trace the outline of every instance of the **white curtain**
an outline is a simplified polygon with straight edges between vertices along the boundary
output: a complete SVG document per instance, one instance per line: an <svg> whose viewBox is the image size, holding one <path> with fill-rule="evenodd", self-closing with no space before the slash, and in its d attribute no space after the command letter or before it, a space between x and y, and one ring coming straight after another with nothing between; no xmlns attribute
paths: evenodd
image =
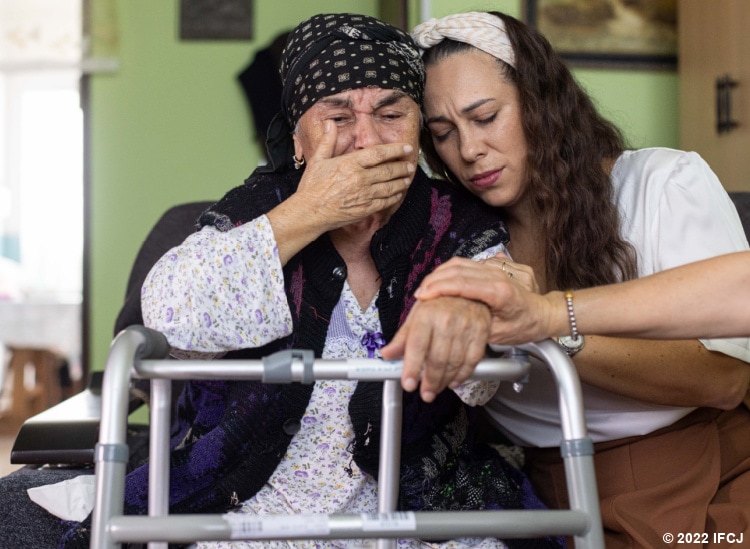
<svg viewBox="0 0 750 549"><path fill-rule="evenodd" d="M0 298L79 301L82 287L83 197L82 115L79 98L79 81L83 71L102 69L106 64L92 55L92 41L86 36L92 11L86 7L89 0L0 0L0 259ZM115 0L90 0L100 6L111 6ZM116 50L109 48L107 55L113 54Z"/></svg>
<svg viewBox="0 0 750 549"><path fill-rule="evenodd" d="M82 0L0 0L0 70L19 70L27 68L75 67L82 58Z"/></svg>
<svg viewBox="0 0 750 549"><path fill-rule="evenodd" d="M118 69L116 59L118 40L115 0L0 0L0 71L43 70L72 68L85 72L108 72Z"/></svg>

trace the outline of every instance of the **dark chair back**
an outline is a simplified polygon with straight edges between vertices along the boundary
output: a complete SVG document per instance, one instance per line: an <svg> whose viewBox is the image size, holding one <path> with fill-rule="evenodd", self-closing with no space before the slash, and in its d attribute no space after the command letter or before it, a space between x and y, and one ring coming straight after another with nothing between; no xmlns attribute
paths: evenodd
<svg viewBox="0 0 750 549"><path fill-rule="evenodd" d="M735 191L731 192L728 192L736 207L748 240L750 240L750 192L744 191Z"/></svg>

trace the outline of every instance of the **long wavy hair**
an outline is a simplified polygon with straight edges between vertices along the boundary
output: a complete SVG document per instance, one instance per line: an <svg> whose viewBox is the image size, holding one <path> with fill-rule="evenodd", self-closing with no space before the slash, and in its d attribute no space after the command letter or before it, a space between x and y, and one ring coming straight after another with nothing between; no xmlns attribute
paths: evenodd
<svg viewBox="0 0 750 549"><path fill-rule="evenodd" d="M577 83L562 59L540 33L514 18L497 12L488 12L502 19L515 52L516 64L514 68L499 60L502 76L517 87L520 100L522 123L527 143L527 193L539 219L545 236L545 267L549 289L576 289L637 278L637 258L634 247L622 238L620 216L614 201L614 191L606 166L623 152L625 145L622 135L615 126L600 116L590 98ZM445 40L425 52L423 59L427 68L447 57L472 49L472 45ZM449 180L457 180L436 152L429 132L425 128L421 135L422 150L429 167L438 175L444 174Z"/></svg>

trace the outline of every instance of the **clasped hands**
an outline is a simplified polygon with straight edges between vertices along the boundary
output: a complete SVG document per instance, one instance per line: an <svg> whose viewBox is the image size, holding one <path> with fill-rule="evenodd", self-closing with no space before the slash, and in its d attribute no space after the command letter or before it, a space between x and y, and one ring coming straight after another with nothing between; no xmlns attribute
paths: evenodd
<svg viewBox="0 0 750 549"><path fill-rule="evenodd" d="M445 387L455 388L471 376L477 363L484 357L488 343L517 344L539 340L538 334L545 332L537 320L546 315L544 298L540 295L533 271L530 267L512 262L507 256L500 254L480 262L463 258L454 258L440 266L426 277L415 294L418 299L403 325L390 343L381 349L381 355L388 360L403 359L402 386L407 391L419 390L422 399L430 403Z"/></svg>

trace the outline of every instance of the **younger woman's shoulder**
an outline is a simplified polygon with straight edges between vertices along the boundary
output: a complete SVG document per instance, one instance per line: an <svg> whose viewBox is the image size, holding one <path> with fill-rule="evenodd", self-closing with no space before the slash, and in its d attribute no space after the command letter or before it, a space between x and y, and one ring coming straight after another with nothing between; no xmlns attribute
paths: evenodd
<svg viewBox="0 0 750 549"><path fill-rule="evenodd" d="M624 151L616 161L614 170L620 172L666 171L672 171L677 167L694 167L704 169L707 165L706 161L696 152L675 149L664 147L649 147L645 148Z"/></svg>
<svg viewBox="0 0 750 549"><path fill-rule="evenodd" d="M726 192L718 178L707 163L698 153L662 147L654 147L641 149L624 151L612 168L611 177L617 202L625 211L633 211L650 204L655 208L665 199L674 201L682 198L694 201L699 197L706 201L720 200L725 201Z"/></svg>

